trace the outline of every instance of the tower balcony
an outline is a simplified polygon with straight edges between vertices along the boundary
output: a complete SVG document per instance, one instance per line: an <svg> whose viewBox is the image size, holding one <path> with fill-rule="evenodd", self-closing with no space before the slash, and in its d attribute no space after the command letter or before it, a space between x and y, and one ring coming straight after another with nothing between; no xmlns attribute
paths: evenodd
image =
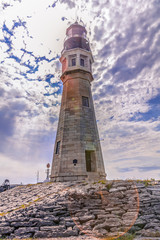
<svg viewBox="0 0 160 240"><path fill-rule="evenodd" d="M62 64L62 75L63 75L67 72L76 71L74 70L79 70L88 72L92 74L92 69L93 57L91 52L85 49L82 49L78 47L79 48L77 48L66 50L63 52L62 53L62 57L61 55L60 61Z"/></svg>

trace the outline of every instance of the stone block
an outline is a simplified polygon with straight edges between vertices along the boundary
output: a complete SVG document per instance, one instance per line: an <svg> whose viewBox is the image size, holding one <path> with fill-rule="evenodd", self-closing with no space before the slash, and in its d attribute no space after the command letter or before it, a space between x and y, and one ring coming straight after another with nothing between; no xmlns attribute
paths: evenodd
<svg viewBox="0 0 160 240"><path fill-rule="evenodd" d="M14 227L10 227L6 226L7 227L0 227L0 233L1 235L5 234L9 234L13 232L14 231Z"/></svg>
<svg viewBox="0 0 160 240"><path fill-rule="evenodd" d="M17 227L15 228L20 227L30 227L32 225L31 222L12 222L11 225L13 227Z"/></svg>
<svg viewBox="0 0 160 240"><path fill-rule="evenodd" d="M44 226L39 228L41 229L39 230L44 231L57 232L61 232L66 230L65 226Z"/></svg>
<svg viewBox="0 0 160 240"><path fill-rule="evenodd" d="M51 232L43 231L39 231L35 232L36 233L32 236L35 238L51 238L52 237L52 233Z"/></svg>
<svg viewBox="0 0 160 240"><path fill-rule="evenodd" d="M68 228L69 227L74 227L75 225L76 224L72 221L73 222L65 222L65 226Z"/></svg>
<svg viewBox="0 0 160 240"><path fill-rule="evenodd" d="M0 227L4 227L9 226L9 223L7 222L1 222L0 225Z"/></svg>
<svg viewBox="0 0 160 240"><path fill-rule="evenodd" d="M75 228L75 230L69 230L67 229L62 235L63 237L67 237L78 236L78 232Z"/></svg>
<svg viewBox="0 0 160 240"><path fill-rule="evenodd" d="M79 217L79 221L82 223L86 222L90 220L94 220L95 218L95 216L93 215L87 215Z"/></svg>

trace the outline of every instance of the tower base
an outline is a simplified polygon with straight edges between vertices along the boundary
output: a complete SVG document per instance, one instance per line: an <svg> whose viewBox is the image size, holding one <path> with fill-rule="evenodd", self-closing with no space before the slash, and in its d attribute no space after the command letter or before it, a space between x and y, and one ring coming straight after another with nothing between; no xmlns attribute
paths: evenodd
<svg viewBox="0 0 160 240"><path fill-rule="evenodd" d="M83 180L90 181L95 181L106 180L106 175L104 175L94 172L90 172L85 175L81 175L67 176L63 175L65 176L55 176L50 178L51 182L65 182L72 181L70 182L79 181L85 181Z"/></svg>

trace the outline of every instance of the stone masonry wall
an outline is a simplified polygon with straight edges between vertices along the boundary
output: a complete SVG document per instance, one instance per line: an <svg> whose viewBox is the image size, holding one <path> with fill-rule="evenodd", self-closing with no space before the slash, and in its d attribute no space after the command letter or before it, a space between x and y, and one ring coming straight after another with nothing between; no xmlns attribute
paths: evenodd
<svg viewBox="0 0 160 240"><path fill-rule="evenodd" d="M92 239L117 237L129 233L134 233L138 236L151 237L160 237L160 182L150 181L152 182L132 181L111 181L95 183L91 182L75 183L47 183L22 186L0 193L0 238L48 238L67 237L70 239L74 236L81 239L85 236L90 236Z"/></svg>
<svg viewBox="0 0 160 240"><path fill-rule="evenodd" d="M105 173L99 138L96 120L95 115L90 82L92 77L88 72L82 71L77 70L77 71L65 74L64 78L62 99L58 126L54 152L51 176L52 181L80 181L88 178L89 176L93 181L95 178L100 179L105 178ZM92 157L92 162L91 166L95 166L95 169L91 171L87 171L86 166L86 160L85 151L92 151L95 157ZM84 106L82 102L82 96L87 97L89 102L89 106ZM60 145L59 153L57 155L56 151L57 141ZM75 166L73 163L74 158L77 160L77 164Z"/></svg>

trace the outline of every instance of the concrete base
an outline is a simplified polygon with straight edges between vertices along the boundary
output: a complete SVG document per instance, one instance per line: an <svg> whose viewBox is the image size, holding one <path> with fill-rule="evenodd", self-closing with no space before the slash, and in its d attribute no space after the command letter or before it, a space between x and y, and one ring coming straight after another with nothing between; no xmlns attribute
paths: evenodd
<svg viewBox="0 0 160 240"><path fill-rule="evenodd" d="M94 172L87 172L87 175L76 175L72 176L74 175L70 176L59 176L51 177L51 182L67 182L71 181L72 182L77 181L81 181L85 180L89 181L93 181L106 180L106 175L104 175Z"/></svg>
<svg viewBox="0 0 160 240"><path fill-rule="evenodd" d="M87 172L87 176L88 175L86 179L86 180L91 181L95 180L94 181L106 180L106 174L102 174L95 172Z"/></svg>
<svg viewBox="0 0 160 240"><path fill-rule="evenodd" d="M77 181L81 181L86 179L88 177L86 175L82 176L76 175L78 176L59 176L53 177L51 178L51 182L67 182L71 181L72 182Z"/></svg>

